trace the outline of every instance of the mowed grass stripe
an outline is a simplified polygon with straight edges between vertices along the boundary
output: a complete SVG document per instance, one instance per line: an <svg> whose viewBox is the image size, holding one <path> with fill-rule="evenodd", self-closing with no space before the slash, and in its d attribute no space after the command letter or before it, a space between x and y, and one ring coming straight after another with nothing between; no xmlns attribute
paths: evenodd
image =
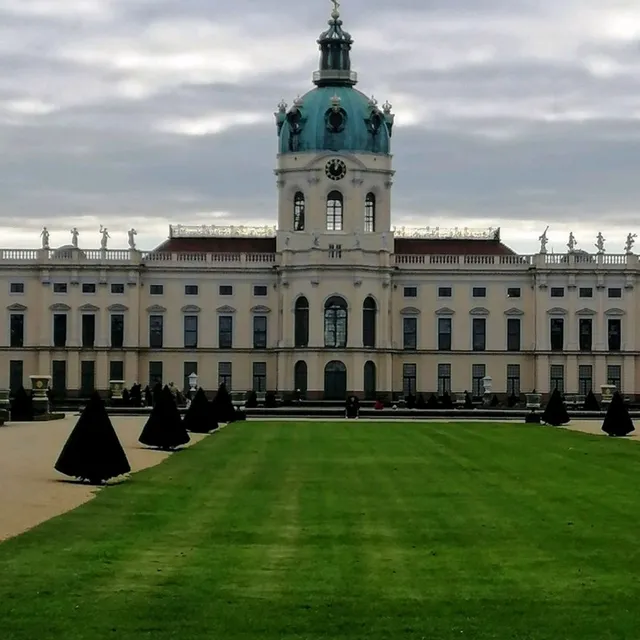
<svg viewBox="0 0 640 640"><path fill-rule="evenodd" d="M639 559L635 549L640 513L634 480L638 459L638 445L545 428L480 424L248 423L228 428L117 487L107 488L92 502L0 546L0 615L2 640L46 638L226 638L460 638L592 639L633 637L640 622L637 610Z"/></svg>

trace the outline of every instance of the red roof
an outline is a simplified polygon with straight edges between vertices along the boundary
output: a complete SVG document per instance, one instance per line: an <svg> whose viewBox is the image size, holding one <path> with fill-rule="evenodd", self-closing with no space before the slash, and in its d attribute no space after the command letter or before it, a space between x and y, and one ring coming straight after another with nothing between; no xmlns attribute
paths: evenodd
<svg viewBox="0 0 640 640"><path fill-rule="evenodd" d="M274 253L276 249L276 237L195 237L193 238L170 238L156 248L153 252L216 253Z"/></svg>

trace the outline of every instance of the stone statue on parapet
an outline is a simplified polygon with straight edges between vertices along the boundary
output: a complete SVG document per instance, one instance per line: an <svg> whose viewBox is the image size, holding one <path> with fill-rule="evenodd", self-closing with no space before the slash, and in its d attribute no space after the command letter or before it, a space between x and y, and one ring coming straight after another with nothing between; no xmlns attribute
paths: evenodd
<svg viewBox="0 0 640 640"><path fill-rule="evenodd" d="M107 227L100 226L101 240L101 249L106 251L107 249L108 240L110 237Z"/></svg>
<svg viewBox="0 0 640 640"><path fill-rule="evenodd" d="M538 239L540 242L540 254L546 254L547 252L548 237L547 235L549 227L548 225L542 235L540 235Z"/></svg>
<svg viewBox="0 0 640 640"><path fill-rule="evenodd" d="M76 226L71 231L72 241L72 245L74 248L78 248L78 244L79 232Z"/></svg>
<svg viewBox="0 0 640 640"><path fill-rule="evenodd" d="M128 232L128 238L129 248L132 249L136 249L136 242L135 237L137 234L137 232L135 228L131 228Z"/></svg>
<svg viewBox="0 0 640 640"><path fill-rule="evenodd" d="M604 253L605 249L604 244L606 240L603 235L600 231L597 236L597 240L595 246L597 249L599 254Z"/></svg>
<svg viewBox="0 0 640 640"><path fill-rule="evenodd" d="M627 236L625 247L625 253L628 255L632 254L632 250L635 243L635 239L637 238L637 234L633 233L629 233Z"/></svg>
<svg viewBox="0 0 640 640"><path fill-rule="evenodd" d="M567 246L569 250L569 252L573 252L575 249L577 242L573 233L574 232L570 232L569 239Z"/></svg>
<svg viewBox="0 0 640 640"><path fill-rule="evenodd" d="M49 243L50 239L50 235L48 230L46 226L45 226L40 234L42 239L42 248L45 249L49 249L50 247Z"/></svg>

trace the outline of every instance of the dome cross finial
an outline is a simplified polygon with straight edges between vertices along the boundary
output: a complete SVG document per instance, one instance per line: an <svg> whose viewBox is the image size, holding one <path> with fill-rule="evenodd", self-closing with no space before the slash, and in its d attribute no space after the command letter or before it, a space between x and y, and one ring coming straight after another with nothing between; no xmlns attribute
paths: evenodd
<svg viewBox="0 0 640 640"><path fill-rule="evenodd" d="M339 0L331 0L334 6L331 16L334 20L337 20L340 16L340 4Z"/></svg>

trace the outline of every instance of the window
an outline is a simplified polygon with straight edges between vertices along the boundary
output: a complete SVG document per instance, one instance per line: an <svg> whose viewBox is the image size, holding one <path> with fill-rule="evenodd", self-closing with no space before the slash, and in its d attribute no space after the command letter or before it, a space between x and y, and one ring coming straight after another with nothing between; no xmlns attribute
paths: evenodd
<svg viewBox="0 0 640 640"><path fill-rule="evenodd" d="M253 362L253 384L252 388L254 392L261 393L266 392L266 384L267 366L266 362Z"/></svg>
<svg viewBox="0 0 640 640"><path fill-rule="evenodd" d="M57 396L60 397L64 396L66 392L66 361L62 360L52 360L52 380L51 384L53 393Z"/></svg>
<svg viewBox="0 0 640 640"><path fill-rule="evenodd" d="M218 384L225 384L228 391L232 391L232 362L220 362L218 365Z"/></svg>
<svg viewBox="0 0 640 640"><path fill-rule="evenodd" d="M448 318L438 318L438 350L443 351L450 351L452 348L452 318L446 317Z"/></svg>
<svg viewBox="0 0 640 640"><path fill-rule="evenodd" d="M197 348L198 344L198 315L184 315L184 348Z"/></svg>
<svg viewBox="0 0 640 640"><path fill-rule="evenodd" d="M125 380L124 369L124 361L118 360L116 361L110 361L109 366L109 380Z"/></svg>
<svg viewBox="0 0 640 640"><path fill-rule="evenodd" d="M58 282L53 284L53 292L56 293L62 294L67 293L67 283L62 283Z"/></svg>
<svg viewBox="0 0 640 640"><path fill-rule="evenodd" d="M15 394L20 387L23 387L24 369L24 365L22 360L10 360L9 365L9 387L12 394Z"/></svg>
<svg viewBox="0 0 640 640"><path fill-rule="evenodd" d="M164 286L160 284L151 284L149 288L149 291L150 295L159 296L163 295L164 291Z"/></svg>
<svg viewBox="0 0 640 640"><path fill-rule="evenodd" d="M607 384L615 386L617 391L622 392L621 379L621 365L607 365Z"/></svg>
<svg viewBox="0 0 640 640"><path fill-rule="evenodd" d="M411 395L415 396L417 391L417 365L413 363L403 363L403 393L405 397Z"/></svg>
<svg viewBox="0 0 640 640"><path fill-rule="evenodd" d="M326 204L326 229L330 231L342 231L343 227L343 197L341 193L337 191L333 191L328 194Z"/></svg>
<svg viewBox="0 0 640 640"><path fill-rule="evenodd" d="M621 320L616 318L617 319L613 319L609 318L608 321L608 349L611 351L621 351Z"/></svg>
<svg viewBox="0 0 640 640"><path fill-rule="evenodd" d="M579 290L579 297L582 298L592 298L593 296L593 289L589 287L581 287Z"/></svg>
<svg viewBox="0 0 640 640"><path fill-rule="evenodd" d="M267 315L255 315L253 318L253 348L259 349L263 349L267 348Z"/></svg>
<svg viewBox="0 0 640 640"><path fill-rule="evenodd" d="M301 192L297 192L294 196L294 214L293 227L294 231L303 231L305 228L305 195Z"/></svg>
<svg viewBox="0 0 640 640"><path fill-rule="evenodd" d="M164 316L160 315L151 315L149 319L149 342L150 348L163 348L163 342Z"/></svg>
<svg viewBox="0 0 640 640"><path fill-rule="evenodd" d="M92 348L95 346L96 326L96 318L95 314L82 314L81 321L81 344L83 348Z"/></svg>
<svg viewBox="0 0 640 640"><path fill-rule="evenodd" d="M20 348L24 347L25 315L13 313L10 316L10 347L16 348Z"/></svg>
<svg viewBox="0 0 640 640"><path fill-rule="evenodd" d="M325 303L324 316L324 329L325 347L340 348L345 348L347 344L348 316L347 303L343 298L337 296L333 296Z"/></svg>
<svg viewBox="0 0 640 640"><path fill-rule="evenodd" d="M508 288L507 291L507 297L510 298L520 298L521 296L521 289L519 288Z"/></svg>
<svg viewBox="0 0 640 640"><path fill-rule="evenodd" d="M564 287L552 287L550 290L550 296L553 298L560 298L564 297Z"/></svg>
<svg viewBox="0 0 640 640"><path fill-rule="evenodd" d="M111 290L111 294L124 294L125 286L123 283L112 283L110 289Z"/></svg>
<svg viewBox="0 0 640 640"><path fill-rule="evenodd" d="M586 396L592 389L592 365L579 365L578 372L578 394Z"/></svg>
<svg viewBox="0 0 640 640"><path fill-rule="evenodd" d="M265 285L254 285L253 290L253 295L256 297L266 297L268 294L268 287Z"/></svg>
<svg viewBox="0 0 640 640"><path fill-rule="evenodd" d="M407 287L404 287L403 294L405 298L417 298L417 287L411 286Z"/></svg>
<svg viewBox="0 0 640 640"><path fill-rule="evenodd" d="M342 245L340 244L329 244L328 253L329 257L332 258L341 258L342 256Z"/></svg>
<svg viewBox="0 0 640 640"><path fill-rule="evenodd" d="M550 392L552 392L556 389L562 394L564 394L564 365L550 365Z"/></svg>
<svg viewBox="0 0 640 640"><path fill-rule="evenodd" d="M198 285L185 285L184 290L186 296L197 296L199 293L199 289Z"/></svg>
<svg viewBox="0 0 640 640"><path fill-rule="evenodd" d="M550 345L552 351L562 351L564 348L564 318L550 318Z"/></svg>
<svg viewBox="0 0 640 640"><path fill-rule="evenodd" d="M417 317L403 317L403 350L417 350Z"/></svg>
<svg viewBox="0 0 640 640"><path fill-rule="evenodd" d="M66 347L67 335L67 313L56 313L53 317L53 339L54 347Z"/></svg>
<svg viewBox="0 0 640 640"><path fill-rule="evenodd" d="M10 283L10 293L13 294L23 294L25 290L24 283L20 282L14 282Z"/></svg>
<svg viewBox="0 0 640 640"><path fill-rule="evenodd" d="M582 351L590 351L592 348L592 318L581 318L579 321L579 349Z"/></svg>
<svg viewBox="0 0 640 640"><path fill-rule="evenodd" d="M82 286L82 293L85 294L95 294L96 292L96 284L94 283L83 283Z"/></svg>
<svg viewBox="0 0 640 640"><path fill-rule="evenodd" d="M152 389L157 383L162 384L163 378L163 361L149 361L149 385Z"/></svg>
<svg viewBox="0 0 640 640"><path fill-rule="evenodd" d="M231 349L233 346L233 316L229 315L221 315L218 320L219 324L218 329L218 336L219 348L224 349Z"/></svg>
<svg viewBox="0 0 640 640"><path fill-rule="evenodd" d="M219 295L222 296L232 296L233 294L233 286L231 285L220 285L219 288Z"/></svg>
<svg viewBox="0 0 640 640"><path fill-rule="evenodd" d="M507 351L521 351L521 320L518 318L507 318Z"/></svg>
<svg viewBox="0 0 640 640"><path fill-rule="evenodd" d="M188 362L183 362L183 389L186 395L190 391L189 376L193 373L198 374L198 362Z"/></svg>
<svg viewBox="0 0 640 640"><path fill-rule="evenodd" d="M473 287L472 292L473 299L474 298L486 298L486 287Z"/></svg>
<svg viewBox="0 0 640 640"><path fill-rule="evenodd" d="M609 288L608 291L608 297L611 298L622 298L622 288Z"/></svg>
<svg viewBox="0 0 640 640"><path fill-rule="evenodd" d="M482 351L486 350L486 318L473 318L472 323L472 351Z"/></svg>
<svg viewBox="0 0 640 640"><path fill-rule="evenodd" d="M441 298L451 298L452 296L452 288L450 287L439 287L438 290L438 297Z"/></svg>
<svg viewBox="0 0 640 640"><path fill-rule="evenodd" d="M307 347L309 340L309 307L308 300L303 295L295 301L294 320L294 347Z"/></svg>
<svg viewBox="0 0 640 640"><path fill-rule="evenodd" d="M449 394L451 393L451 364L438 364L437 373L438 395L440 396L444 395L445 392Z"/></svg>
<svg viewBox="0 0 640 640"><path fill-rule="evenodd" d="M364 300L363 307L363 325L362 329L363 335L363 347L375 348L376 344L376 330L377 308L375 300L369 296Z"/></svg>
<svg viewBox="0 0 640 640"><path fill-rule="evenodd" d="M376 400L377 384L377 374L375 362L369 360L365 362L363 369L363 387L364 395L366 400Z"/></svg>
<svg viewBox="0 0 640 640"><path fill-rule="evenodd" d="M308 370L307 365L305 361L300 360L295 363L294 368L294 389L302 393L302 394L306 393L307 389Z"/></svg>
<svg viewBox="0 0 640 640"><path fill-rule="evenodd" d="M112 314L110 318L110 344L112 348L122 348L124 345L124 314Z"/></svg>
<svg viewBox="0 0 640 640"><path fill-rule="evenodd" d="M518 397L520 396L520 364L508 364L506 373L507 383L507 387L506 391L509 396L514 395Z"/></svg>
<svg viewBox="0 0 640 640"><path fill-rule="evenodd" d="M80 382L80 390L81 396L86 397L91 395L95 389L95 361L81 361Z"/></svg>
<svg viewBox="0 0 640 640"><path fill-rule="evenodd" d="M486 375L486 365L482 364L473 364L472 367L472 397L480 397L483 395L484 391L483 379Z"/></svg>
<svg viewBox="0 0 640 640"><path fill-rule="evenodd" d="M365 233L371 233L375 232L376 226L376 196L372 193L367 193L365 200L365 205L364 228Z"/></svg>

